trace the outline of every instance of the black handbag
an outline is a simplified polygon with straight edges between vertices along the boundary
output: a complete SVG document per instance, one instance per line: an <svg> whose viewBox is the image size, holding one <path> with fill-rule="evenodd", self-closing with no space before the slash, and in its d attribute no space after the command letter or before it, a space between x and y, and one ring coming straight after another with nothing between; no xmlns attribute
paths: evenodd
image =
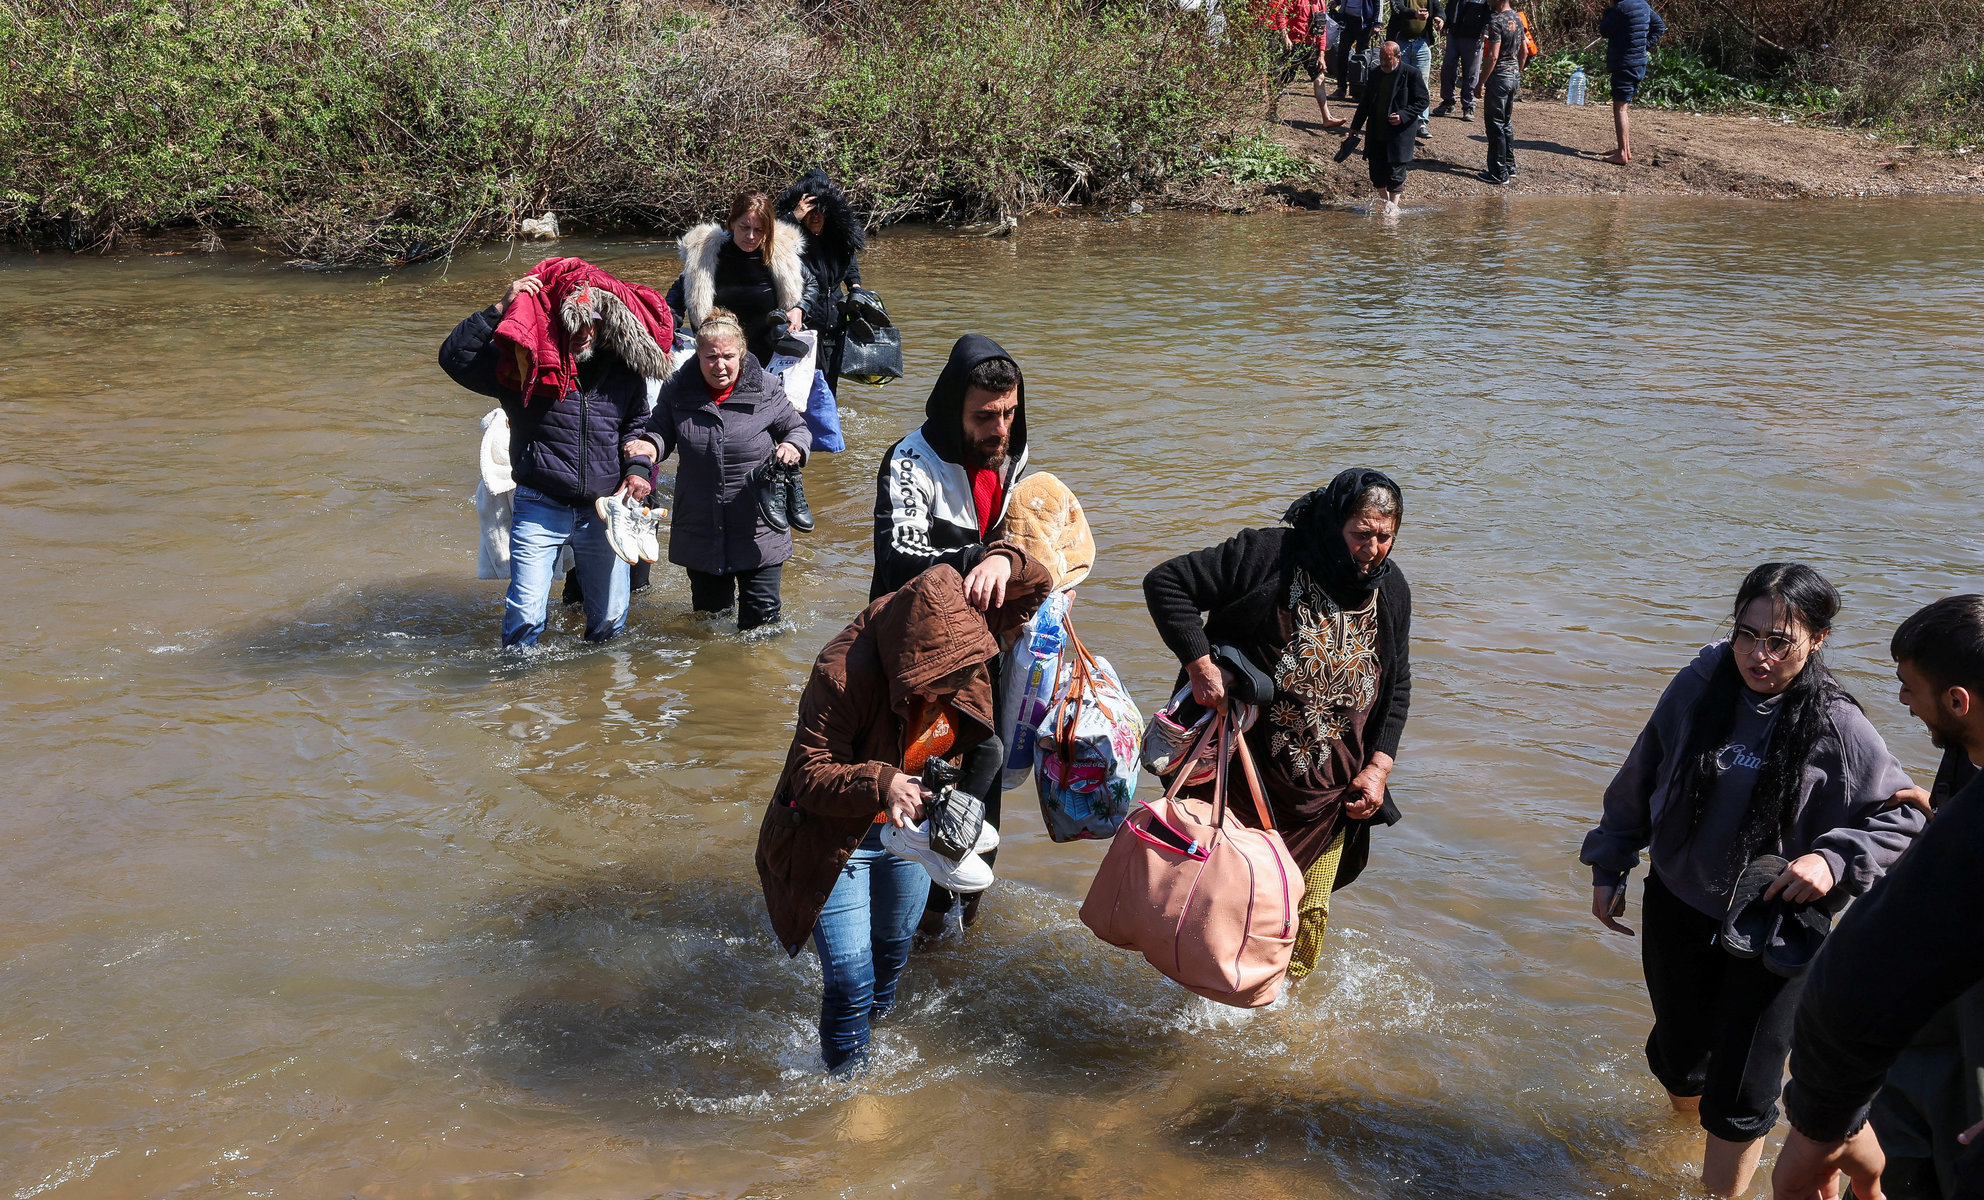
<svg viewBox="0 0 1984 1200"><path fill-rule="evenodd" d="M982 800L955 788L960 769L940 757L933 756L925 763L921 781L933 794L926 804L930 848L953 862L958 862L975 849L982 831L986 810Z"/></svg>
<svg viewBox="0 0 1984 1200"><path fill-rule="evenodd" d="M903 362L899 330L889 326L878 326L857 316L848 321L842 346L840 367L842 376L860 383L879 385L901 378L903 374Z"/></svg>
<svg viewBox="0 0 1984 1200"><path fill-rule="evenodd" d="M847 300L841 306L841 315L846 320L860 319L875 327L891 327L892 323L880 297L870 289L855 287L849 289Z"/></svg>

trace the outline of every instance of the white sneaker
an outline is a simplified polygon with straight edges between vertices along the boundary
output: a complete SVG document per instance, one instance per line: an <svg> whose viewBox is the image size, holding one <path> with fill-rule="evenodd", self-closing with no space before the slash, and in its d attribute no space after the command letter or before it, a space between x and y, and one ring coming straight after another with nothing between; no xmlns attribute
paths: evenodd
<svg viewBox="0 0 1984 1200"><path fill-rule="evenodd" d="M966 894L984 891L995 881L992 870L980 856L980 849L988 849L986 833L991 832L992 845L997 845L997 834L988 823L983 827L977 847L959 862L954 864L929 846L927 821L911 829L902 829L890 822L884 826L881 839L885 847L898 857L923 865L933 881L939 886L956 893Z"/></svg>
<svg viewBox="0 0 1984 1200"><path fill-rule="evenodd" d="M630 564L638 561L641 547L636 517L629 506L620 500L616 494L600 497L595 505L596 512L604 523L607 542L618 557Z"/></svg>
<svg viewBox="0 0 1984 1200"><path fill-rule="evenodd" d="M652 563L659 561L662 552L658 532L661 519L667 515L667 510L658 508L641 508L637 506L635 511L636 521L639 537L639 556L641 560Z"/></svg>

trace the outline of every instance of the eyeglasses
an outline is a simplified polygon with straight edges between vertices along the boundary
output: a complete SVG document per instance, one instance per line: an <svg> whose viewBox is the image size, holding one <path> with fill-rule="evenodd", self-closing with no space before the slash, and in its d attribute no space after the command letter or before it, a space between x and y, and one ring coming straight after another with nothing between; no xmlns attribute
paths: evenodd
<svg viewBox="0 0 1984 1200"><path fill-rule="evenodd" d="M1761 647L1766 658L1771 661L1782 661L1801 643L1793 637L1776 633L1761 635L1745 626L1737 626L1732 639L1733 647L1738 654L1748 654Z"/></svg>

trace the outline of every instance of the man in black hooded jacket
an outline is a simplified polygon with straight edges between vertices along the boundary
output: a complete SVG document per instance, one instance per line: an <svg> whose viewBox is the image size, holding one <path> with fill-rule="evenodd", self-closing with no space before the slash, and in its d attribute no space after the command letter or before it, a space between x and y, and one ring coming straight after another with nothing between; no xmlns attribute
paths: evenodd
<svg viewBox="0 0 1984 1200"><path fill-rule="evenodd" d="M893 593L932 565L948 564L964 575L966 599L983 612L1003 604L1011 566L1006 556L986 554L1005 515L1012 488L1027 466L1027 445L1023 380L1016 362L992 338L971 334L959 338L927 401L924 425L891 446L878 472L874 532L875 564L869 600ZM939 932L956 897L933 884L922 927L926 935ZM998 787L984 797L987 823L997 829L1001 810ZM982 892L964 899L963 920L968 925L975 919ZM996 659L992 692L999 694ZM984 854L988 865L996 859L994 851Z"/></svg>
<svg viewBox="0 0 1984 1200"><path fill-rule="evenodd" d="M1003 516L1011 490L1026 468L1028 453L1023 380L1014 359L989 337L969 333L958 340L926 403L926 419L921 428L896 442L885 456L878 473L874 528L874 564L870 601L894 591L932 565L948 563L966 577L967 596L983 611L995 585L1002 592L1004 580L996 578L999 559L985 560L985 550Z"/></svg>

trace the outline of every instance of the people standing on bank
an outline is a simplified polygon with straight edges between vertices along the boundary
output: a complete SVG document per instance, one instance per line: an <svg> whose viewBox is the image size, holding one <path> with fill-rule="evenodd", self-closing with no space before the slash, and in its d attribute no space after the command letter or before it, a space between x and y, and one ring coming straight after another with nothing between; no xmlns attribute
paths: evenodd
<svg viewBox="0 0 1984 1200"><path fill-rule="evenodd" d="M782 565L790 558L793 545L789 515L784 528L767 519L750 477L769 461L794 469L804 466L811 448L811 435L803 416L788 402L781 385L746 348L746 333L738 317L719 307L705 312L696 334L696 357L667 380L644 429L625 446L630 466L626 490L637 500L647 496L652 466L678 453L667 560L686 569L695 612L723 612L735 602L740 632L775 622L779 618Z"/></svg>
<svg viewBox="0 0 1984 1200"><path fill-rule="evenodd" d="M1935 1145L1889 1144L1876 1094L1893 1079L1904 1051L1914 1053L1931 1019L1984 983L1984 810L1984 775L1971 769L1968 782L1937 808L1934 820L1879 888L1845 912L1808 978L1792 1036L1785 1104L1791 1129L1772 1174L1773 1196L1807 1200L1845 1171L1858 1197L1876 1195L1875 1185L1895 1200L1984 1196L1984 1127L1964 1128L1977 1118L1978 1075L1963 1069L1960 1046L1944 1046L1955 1109L1937 1114L1940 1132ZM1973 767L1984 763L1984 595L1958 595L1935 601L1905 620L1890 640L1902 702L1926 727L1936 747L1959 750ZM1914 1161L1887 1158L1898 1148Z"/></svg>
<svg viewBox="0 0 1984 1200"><path fill-rule="evenodd" d="M622 632L629 603L629 569L609 545L598 501L619 491L633 467L622 462L621 445L645 420L650 381L666 375L672 324L668 307L654 290L626 283L578 258L553 258L510 285L501 301L465 318L441 345L439 364L457 384L500 401L510 426L509 459L515 484L510 541L510 578L500 633L504 647L536 645L544 625L560 548L570 544L584 588L585 639L602 642Z"/></svg>
<svg viewBox="0 0 1984 1200"><path fill-rule="evenodd" d="M923 766L933 754L961 766L966 776L995 780L1004 749L994 733L993 688L987 666L1000 653L1000 641L1029 618L1051 588L1048 572L1009 543L997 543L984 552L1004 563L1002 595L988 608L967 598L964 578L948 564L938 565L873 603L820 651L801 697L788 757L761 826L755 859L775 934L788 953L797 955L810 934L822 962L823 992L819 1029L823 1057L831 1070L860 1064L869 1043L871 1022L888 1011L932 884L924 866L885 850L880 836L885 821L907 829L924 819Z"/></svg>
<svg viewBox="0 0 1984 1200"><path fill-rule="evenodd" d="M1353 881L1368 855L1369 825L1388 804L1387 786L1410 706L1410 587L1391 555L1404 510L1397 483L1376 470L1350 469L1296 502L1283 517L1284 528L1244 530L1221 544L1168 560L1147 573L1143 584L1148 610L1163 642L1178 658L1198 704L1226 712L1227 690L1213 648L1230 645L1273 682L1273 699L1245 733L1274 821L1306 883L1295 955L1300 973L1314 964L1330 892ZM1226 764L1232 791L1244 795L1248 789L1237 759ZM1258 821L1247 805L1230 810L1251 826Z"/></svg>
<svg viewBox="0 0 1984 1200"><path fill-rule="evenodd" d="M778 197L778 212L800 226L807 234L801 262L810 283L805 302L804 325L818 332L817 364L831 390L838 387L845 327L839 307L847 292L862 285L858 255L866 246L866 236L861 219L839 188L818 168L810 170Z"/></svg>
<svg viewBox="0 0 1984 1200"><path fill-rule="evenodd" d="M1431 115L1444 117L1454 109L1457 92L1464 120L1472 120L1482 75L1483 40L1491 13L1492 0L1454 0L1445 29L1446 39L1440 74L1441 102Z"/></svg>
<svg viewBox="0 0 1984 1200"><path fill-rule="evenodd" d="M771 362L783 335L800 330L809 301L808 278L802 260L806 237L792 222L777 220L771 198L762 191L746 191L733 196L725 225L708 222L690 229L677 243L684 267L666 297L679 329L694 333L715 307L730 311L743 326L746 349L762 366Z"/></svg>
<svg viewBox="0 0 1984 1200"><path fill-rule="evenodd" d="M1432 83L1433 43L1445 25L1441 0L1395 0L1385 30L1386 41L1397 43L1405 65L1419 76L1421 88L1428 96L1429 104L1421 108L1412 133L1421 138L1429 135L1430 92Z"/></svg>
<svg viewBox="0 0 1984 1200"><path fill-rule="evenodd" d="M1430 97L1421 74L1403 66L1399 46L1390 40L1381 47L1379 72L1373 76L1353 118L1349 132L1365 131L1364 151L1372 183L1379 190L1384 216L1397 216L1399 200L1415 150L1414 132L1427 110Z"/></svg>
<svg viewBox="0 0 1984 1200"><path fill-rule="evenodd" d="M1341 69L1332 99L1345 99L1348 82L1353 73L1353 57L1364 54L1379 26L1382 0L1335 0L1329 12L1341 29L1340 50L1336 57Z"/></svg>
<svg viewBox="0 0 1984 1200"><path fill-rule="evenodd" d="M1326 39L1327 21L1323 0L1273 0L1264 16L1279 38L1283 49L1284 65L1275 77L1269 100L1269 121L1278 120L1279 91L1299 72L1307 73L1324 128L1335 129L1347 126L1348 119L1335 116L1329 108L1328 82L1325 72L1327 45Z"/></svg>
<svg viewBox="0 0 1984 1200"><path fill-rule="evenodd" d="M1483 77L1478 86L1484 101L1487 142L1487 165L1480 178L1497 186L1506 184L1517 172L1513 148L1513 112L1526 60L1527 35L1509 0L1493 0L1494 9L1486 28L1482 49Z"/></svg>
<svg viewBox="0 0 1984 1200"><path fill-rule="evenodd" d="M1580 860L1592 867L1594 917L1620 933L1627 877L1648 847L1652 863L1644 890L1642 961L1655 1023L1646 1044L1647 1059L1678 1113L1696 1116L1707 1135L1702 1181L1708 1192L1729 1197L1745 1193L1778 1110L1777 1099L1801 985L1763 946L1734 942L1726 924L1742 876L1773 875L1761 900L1831 911L1874 885L1924 826L1921 809L1894 801L1911 783L1855 701L1837 682L1819 656L1839 606L1838 592L1812 568L1798 563L1765 563L1748 574L1735 596L1732 638L1708 646L1671 681L1604 797L1603 818L1584 841Z"/></svg>
<svg viewBox="0 0 1984 1200"><path fill-rule="evenodd" d="M1605 160L1619 166L1632 162L1629 108L1644 80L1649 54L1665 33L1665 23L1646 0L1611 0L1600 18L1600 32L1607 40L1607 61L1617 142L1615 151L1605 156Z"/></svg>

